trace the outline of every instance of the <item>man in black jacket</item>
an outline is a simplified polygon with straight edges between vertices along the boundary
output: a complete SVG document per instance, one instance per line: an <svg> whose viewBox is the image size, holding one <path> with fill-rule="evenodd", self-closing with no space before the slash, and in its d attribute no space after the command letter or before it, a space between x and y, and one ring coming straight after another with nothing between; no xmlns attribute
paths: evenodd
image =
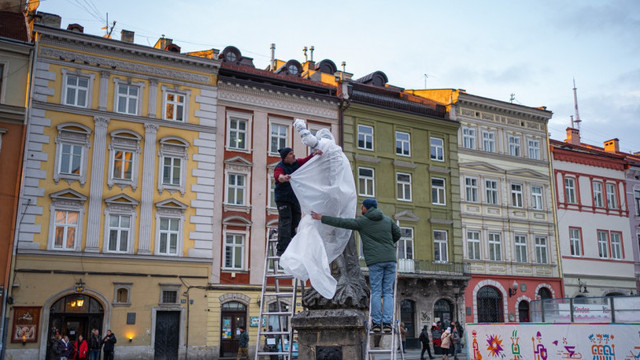
<svg viewBox="0 0 640 360"><path fill-rule="evenodd" d="M113 360L114 358L114 346L117 341L116 337L115 336L111 331L112 330L107 330L106 336L104 337L103 342L104 346L103 350L104 352L104 360Z"/></svg>
<svg viewBox="0 0 640 360"><path fill-rule="evenodd" d="M100 358L100 354L103 342L101 340L98 329L92 329L92 331L89 338L89 350L90 360L99 360Z"/></svg>
<svg viewBox="0 0 640 360"><path fill-rule="evenodd" d="M239 346L237 355L236 360L240 360L243 354L246 356L246 359L249 360L248 348L249 340L248 334L246 332L244 326L239 326L238 329L241 333L237 336L238 342L238 346Z"/></svg>
<svg viewBox="0 0 640 360"><path fill-rule="evenodd" d="M422 346L422 350L420 358L422 360L424 360L424 356L425 350L428 354L430 359L434 359L434 358L431 353L430 347L429 334L428 326L424 325L421 333L419 337L420 342L421 340Z"/></svg>

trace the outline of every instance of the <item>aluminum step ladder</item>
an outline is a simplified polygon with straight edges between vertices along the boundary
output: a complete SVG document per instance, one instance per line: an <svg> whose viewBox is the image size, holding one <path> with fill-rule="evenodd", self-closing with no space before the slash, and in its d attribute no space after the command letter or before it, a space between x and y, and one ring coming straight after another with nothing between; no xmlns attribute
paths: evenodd
<svg viewBox="0 0 640 360"><path fill-rule="evenodd" d="M291 318L296 313L297 303L304 291L304 282L296 279L292 276L285 273L279 265L279 258L276 254L277 236L277 230L273 229L267 235L265 254L264 273L260 303L260 310L258 331L256 343L255 360L268 359L291 360L297 358L297 333L291 325ZM269 308L270 303L276 305L275 311ZM281 282L289 282L293 285L282 285ZM273 285L269 284L269 279L273 279Z"/></svg>
<svg viewBox="0 0 640 360"><path fill-rule="evenodd" d="M369 312L369 318L367 324L367 330L368 334L366 344L365 360L375 360L377 355L379 355L378 359L398 360L397 354L400 353L400 359L404 360L404 348L402 347L401 334L399 327L399 323L397 320L397 314L398 310L397 305L397 291L398 277L397 260L393 291L393 311L391 327L391 331L389 334L382 331L378 333L371 331L372 327L371 314L371 299L370 297ZM390 343L389 348L380 348L382 347L373 348L372 344L375 340L379 341L379 345L383 345L384 336L390 336ZM378 340L373 338L380 336ZM398 256L396 255L396 261Z"/></svg>

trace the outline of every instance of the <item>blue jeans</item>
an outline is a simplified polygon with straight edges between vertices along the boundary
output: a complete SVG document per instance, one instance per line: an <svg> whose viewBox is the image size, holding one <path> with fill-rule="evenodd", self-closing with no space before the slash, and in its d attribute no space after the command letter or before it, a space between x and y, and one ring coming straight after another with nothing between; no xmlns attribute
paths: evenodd
<svg viewBox="0 0 640 360"><path fill-rule="evenodd" d="M379 324L384 323L391 324L393 313L393 288L396 270L396 262L384 262L374 264L369 267L369 276L371 292L371 316L373 324Z"/></svg>
<svg viewBox="0 0 640 360"><path fill-rule="evenodd" d="M100 354L101 350L99 349L95 350L90 350L89 352L89 356L90 360L100 360Z"/></svg>

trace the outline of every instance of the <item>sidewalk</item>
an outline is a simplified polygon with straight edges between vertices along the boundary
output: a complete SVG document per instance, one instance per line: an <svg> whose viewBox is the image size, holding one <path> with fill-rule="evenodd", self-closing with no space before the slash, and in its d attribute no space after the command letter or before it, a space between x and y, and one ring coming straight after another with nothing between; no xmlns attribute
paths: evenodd
<svg viewBox="0 0 640 360"><path fill-rule="evenodd" d="M407 349L404 355L404 360L420 360L421 349ZM372 356L372 359L379 360L390 360L390 354L376 354L374 359ZM460 360L467 360L466 349L462 349L460 353L458 354L457 358ZM435 360L442 360L442 355L433 355ZM401 360L402 358L400 353L398 352L395 360ZM429 359L427 351L425 353L425 359ZM454 358L450 356L447 358L451 360Z"/></svg>

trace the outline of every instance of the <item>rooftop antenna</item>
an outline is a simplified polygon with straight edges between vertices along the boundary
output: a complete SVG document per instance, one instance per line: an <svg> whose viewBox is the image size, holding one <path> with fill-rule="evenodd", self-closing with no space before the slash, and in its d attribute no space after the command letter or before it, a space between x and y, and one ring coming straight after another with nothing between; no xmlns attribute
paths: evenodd
<svg viewBox="0 0 640 360"><path fill-rule="evenodd" d="M312 44L310 47L310 60L311 62L315 61L313 59L314 46Z"/></svg>
<svg viewBox="0 0 640 360"><path fill-rule="evenodd" d="M512 104L515 100L515 93L511 93L510 96L510 101Z"/></svg>
<svg viewBox="0 0 640 360"><path fill-rule="evenodd" d="M308 60L307 52L308 50L307 46L304 46L303 49L303 53L305 58L305 62L309 61Z"/></svg>
<svg viewBox="0 0 640 360"><path fill-rule="evenodd" d="M580 129L580 124L582 120L580 119L579 114L578 108L577 93L577 89L575 83L575 78L573 78L573 83L574 87L573 88L574 98L575 116L575 120L572 121L576 123L576 127L579 131ZM572 126L573 128L573 123Z"/></svg>
<svg viewBox="0 0 640 360"><path fill-rule="evenodd" d="M424 88L426 91L427 87L427 80L429 76L427 76L429 75L425 73L424 76Z"/></svg>
<svg viewBox="0 0 640 360"><path fill-rule="evenodd" d="M271 52L271 71L275 71L275 50L276 46L275 43L271 43L271 48L270 46Z"/></svg>

